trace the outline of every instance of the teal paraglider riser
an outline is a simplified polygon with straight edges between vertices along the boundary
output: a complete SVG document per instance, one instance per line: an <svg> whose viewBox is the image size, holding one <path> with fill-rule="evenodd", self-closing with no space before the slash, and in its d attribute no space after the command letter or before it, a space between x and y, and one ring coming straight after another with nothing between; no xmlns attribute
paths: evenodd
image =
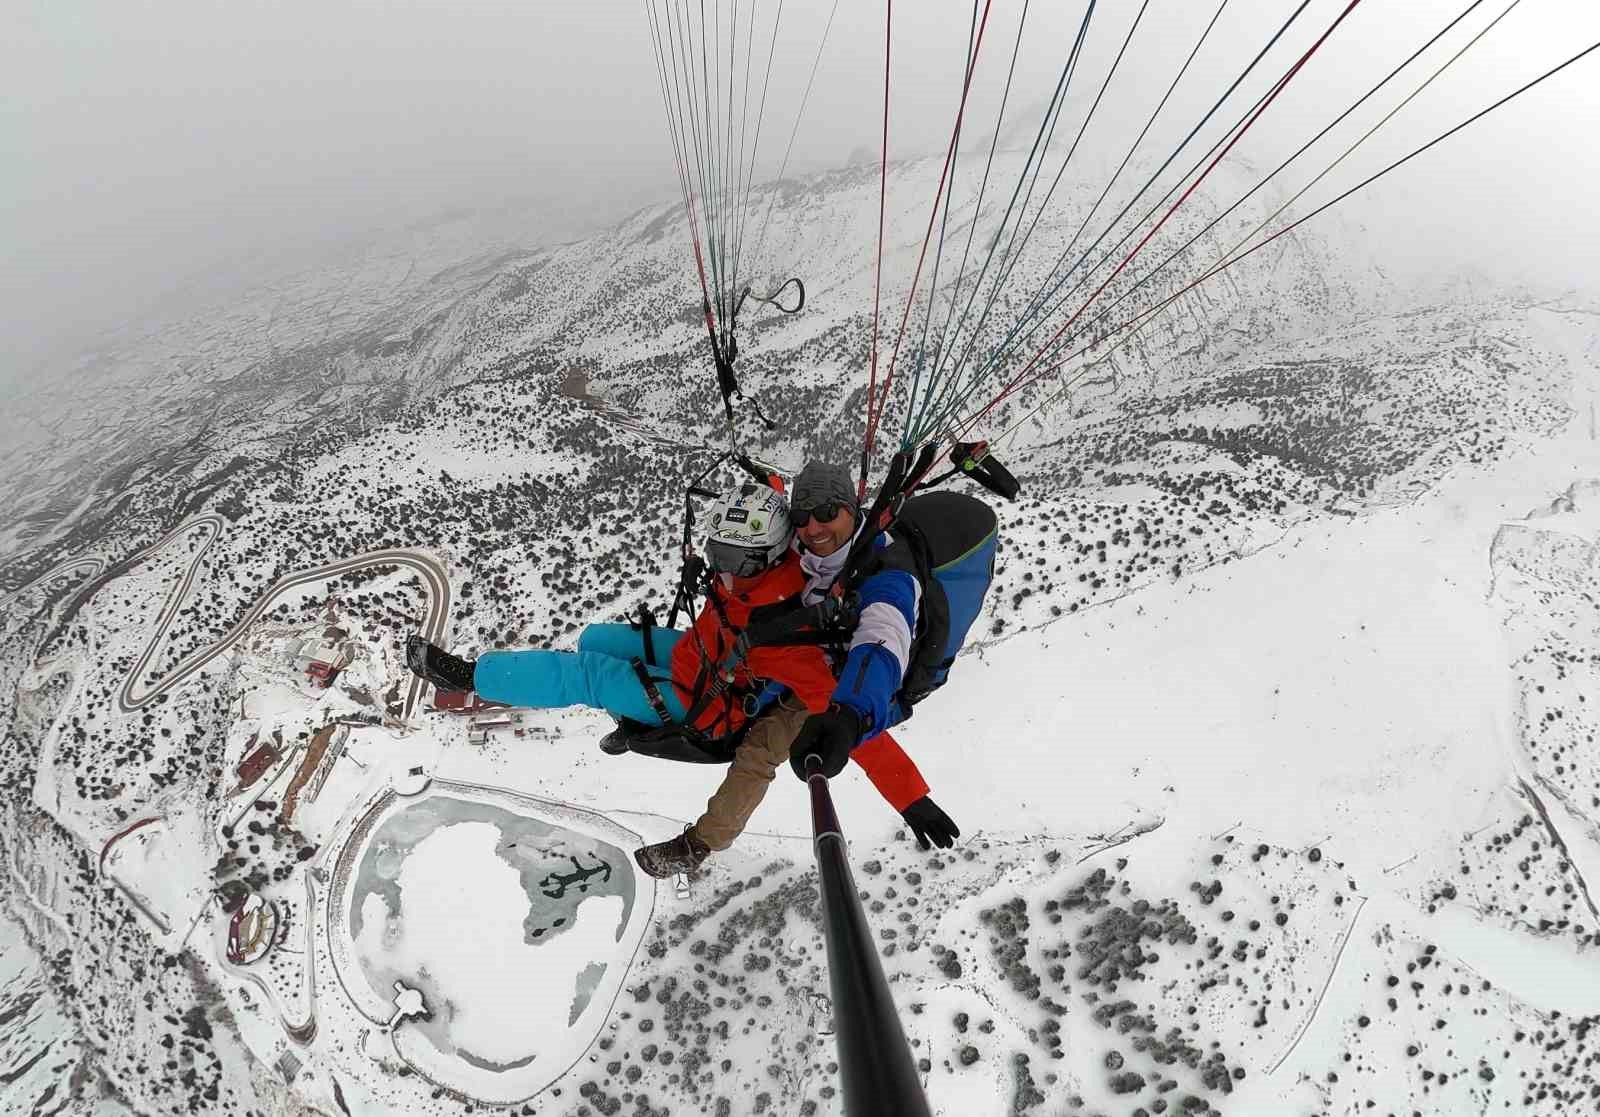
<svg viewBox="0 0 1600 1117"><path fill-rule="evenodd" d="M615 716L653 725L660 721L632 663L636 659L647 660L641 631L627 624L596 624L582 630L577 651L530 650L486 652L476 661L475 690L484 699L517 707L554 708L581 705L605 710ZM687 712L670 680L670 661L673 648L684 632L658 627L649 630L654 664L646 666L675 724L682 722Z"/></svg>

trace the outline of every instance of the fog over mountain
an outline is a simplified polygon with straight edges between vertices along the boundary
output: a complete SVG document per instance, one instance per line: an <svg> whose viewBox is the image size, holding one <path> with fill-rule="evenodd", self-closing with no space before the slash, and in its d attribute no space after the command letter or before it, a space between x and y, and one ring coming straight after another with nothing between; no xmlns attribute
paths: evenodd
<svg viewBox="0 0 1600 1117"><path fill-rule="evenodd" d="M0 191L5 256L0 268L6 380L34 384L63 375L84 345L153 319L213 305L300 267L339 260L375 237L401 238L412 224L467 209L492 228L485 241L544 244L595 228L674 189L646 22L637 6L476 3L469 7L342 0L326 3L45 4L18 5L0 47L0 135L14 159ZM1600 83L1578 68L1364 197L1359 208L1390 240L1390 261L1426 276L1465 263L1572 285L1587 283L1600 238L1588 191L1600 168L1585 137L1600 123ZM873 5L839 4L820 61L814 52L834 6L826 0L792 0L785 7L771 93L774 131L786 131L814 61L819 67L791 164L802 171L840 165L853 150L877 148L882 76L882 11ZM1600 15L1582 5L1530 3L1522 5L1361 157L1372 162L1437 133L1600 34ZM1339 31L1327 63L1309 68L1244 153L1267 167L1466 5L1446 0L1397 5L1366 0ZM891 147L901 156L943 150L957 97L972 6L944 1L896 10ZM1132 135L1214 10L1208 5L1156 3L1087 143L1108 153ZM1231 0L1187 89L1220 89L1290 9L1268 0ZM1075 7L1033 4L1018 67L1018 104L1043 101L1081 16ZM973 107L976 119L992 119L1020 5L995 5ZM1104 13L1085 45L1085 73L1106 68L1133 14ZM1316 0L1284 41L1284 50L1307 47L1343 5ZM771 143L763 168L776 172L780 147ZM1176 142L1158 129L1149 143Z"/></svg>

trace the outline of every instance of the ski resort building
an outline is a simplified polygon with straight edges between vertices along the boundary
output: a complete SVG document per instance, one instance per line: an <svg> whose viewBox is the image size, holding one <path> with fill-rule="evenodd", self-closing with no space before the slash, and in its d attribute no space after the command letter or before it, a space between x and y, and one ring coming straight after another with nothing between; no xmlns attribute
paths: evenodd
<svg viewBox="0 0 1600 1117"><path fill-rule="evenodd" d="M330 627L319 636L303 639L291 654L295 667L303 672L313 685L320 688L325 688L331 685L338 675L354 658L345 633L341 630Z"/></svg>
<svg viewBox="0 0 1600 1117"><path fill-rule="evenodd" d="M484 700L475 692L434 690L432 712L447 713L462 716L472 716L487 710L502 709L506 708L504 704Z"/></svg>

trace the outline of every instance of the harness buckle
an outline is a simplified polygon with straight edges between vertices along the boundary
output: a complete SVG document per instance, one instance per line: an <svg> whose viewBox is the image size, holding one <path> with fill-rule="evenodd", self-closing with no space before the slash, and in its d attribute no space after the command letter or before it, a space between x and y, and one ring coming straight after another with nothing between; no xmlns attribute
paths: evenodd
<svg viewBox="0 0 1600 1117"><path fill-rule="evenodd" d="M636 657L630 663L653 710L663 726L670 726L674 723L669 710L660 692L655 679L650 676L643 660Z"/></svg>

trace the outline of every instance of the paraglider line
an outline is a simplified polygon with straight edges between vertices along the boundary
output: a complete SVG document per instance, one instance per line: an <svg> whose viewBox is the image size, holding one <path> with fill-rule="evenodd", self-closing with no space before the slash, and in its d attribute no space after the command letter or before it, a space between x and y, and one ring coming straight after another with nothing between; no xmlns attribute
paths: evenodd
<svg viewBox="0 0 1600 1117"><path fill-rule="evenodd" d="M1362 0L1351 0L1338 17L1279 82L1248 121L1179 198L1156 225L1152 227L1110 275L1105 278L1085 302L1059 329L1004 390L957 433L963 433L1013 392L1037 367L1039 361L1051 345L1060 338L1106 288L1128 265L1197 189L1259 119L1298 73Z"/></svg>
<svg viewBox="0 0 1600 1117"><path fill-rule="evenodd" d="M881 296L881 281L885 215L887 160L887 141L889 122L890 90L890 71L892 36L892 0L886 0L886 12L884 84L884 100L880 164L880 200L874 288L873 318L870 343L869 388L867 400L867 425L862 454L857 494L858 502L864 501L872 448L873 407L876 396L877 369L879 350L879 327Z"/></svg>
<svg viewBox="0 0 1600 1117"><path fill-rule="evenodd" d="M1028 0L1024 0L1013 49L984 171L974 204L973 213L951 297L950 308L936 345L934 374L938 371L939 356L948 348L948 335L951 322L954 318L954 308L965 282L966 270L993 166L994 158L1004 121L1029 8ZM993 251L993 243L978 277L974 279L973 290L956 325L956 337L964 323ZM915 440L915 425L921 421L921 408L908 422L902 440L902 449L909 449ZM919 397L915 382L909 397L914 401ZM931 395L933 380L930 375L929 390Z"/></svg>
<svg viewBox="0 0 1600 1117"><path fill-rule="evenodd" d="M928 224L916 266L882 388L875 400L869 398L869 413L864 452L869 462L875 439L876 427L886 404L893 381L897 357L915 299L920 276L939 211L939 203L945 188L961 130L968 96L992 1L986 0L963 86L962 96L935 196Z"/></svg>
<svg viewBox="0 0 1600 1117"><path fill-rule="evenodd" d="M1121 324L1112 333L1118 333L1133 328L1140 328L1184 295L1237 264L1324 212L1526 92L1600 49L1600 42L1596 42L1428 142L1276 232L1261 242L1215 267L1172 295ZM1025 383L1016 386L1020 389L1059 369L1092 347L1087 346L1054 365L1039 371ZM983 416L981 412L962 426L964 430Z"/></svg>
<svg viewBox="0 0 1600 1117"><path fill-rule="evenodd" d="M815 57L811 71L782 161L773 183L775 188L780 185L787 168L797 135L838 7L839 0L835 0ZM777 192L776 188L769 198L769 202L752 256L755 260L759 260ZM763 109L765 101L765 90L763 92ZM769 57L769 77L771 64Z"/></svg>
<svg viewBox="0 0 1600 1117"><path fill-rule="evenodd" d="M1105 264L1144 225L1215 152L1235 134L1268 97L1264 93L1141 217L1052 305L1045 309L1071 277L1084 265L1128 213L1221 108L1305 10L1311 0L1303 0L1220 97L1069 269L1030 299L1022 314L957 396L941 410L940 423L949 418L1006 357L1040 329L1048 317L1068 302L1088 281L1091 274ZM1065 250L1048 271L1054 276L1071 251Z"/></svg>
<svg viewBox="0 0 1600 1117"><path fill-rule="evenodd" d="M1193 128L1085 250L1075 263L1045 288L1036 293L1006 335L954 396L944 403L929 429L935 429L950 419L1007 356L1041 328L1048 317L1063 306L1088 280L1090 275L1106 263L1149 220L1210 157L1239 130L1268 97L1264 92L1214 144L1140 217L1048 310L1044 309L1094 253L1173 162L1237 90L1305 10L1311 0L1303 0ZM1070 248L1063 251L1046 274L1055 275L1070 253Z"/></svg>
<svg viewBox="0 0 1600 1117"><path fill-rule="evenodd" d="M1018 212L1017 226L1013 226L1006 250L1000 257L1002 266L1011 251L1021 219L1017 200L1022 197L1022 210L1025 211L1055 132L1071 81L1074 75L1096 6L1092 1L1087 7L1068 56L1040 122L1036 135L1006 208L999 221L963 312L960 325L964 323L996 257L999 244L1013 213ZM934 385L940 378L940 370L947 362L939 360L922 398L923 404L907 423L907 433L914 439L926 408L936 395L948 395L948 388L935 392ZM971 341L958 360L948 362L953 379L959 377ZM979 333L995 300L992 291L973 333ZM1028 186L1027 196L1022 195L1025 182Z"/></svg>
<svg viewBox="0 0 1600 1117"><path fill-rule="evenodd" d="M1068 340L1076 340L1088 328L1102 321L1119 305L1132 296L1258 192L1410 65L1479 6L1484 0L1472 0L1471 4L1412 54L1277 167L1208 224L1116 298Z"/></svg>

